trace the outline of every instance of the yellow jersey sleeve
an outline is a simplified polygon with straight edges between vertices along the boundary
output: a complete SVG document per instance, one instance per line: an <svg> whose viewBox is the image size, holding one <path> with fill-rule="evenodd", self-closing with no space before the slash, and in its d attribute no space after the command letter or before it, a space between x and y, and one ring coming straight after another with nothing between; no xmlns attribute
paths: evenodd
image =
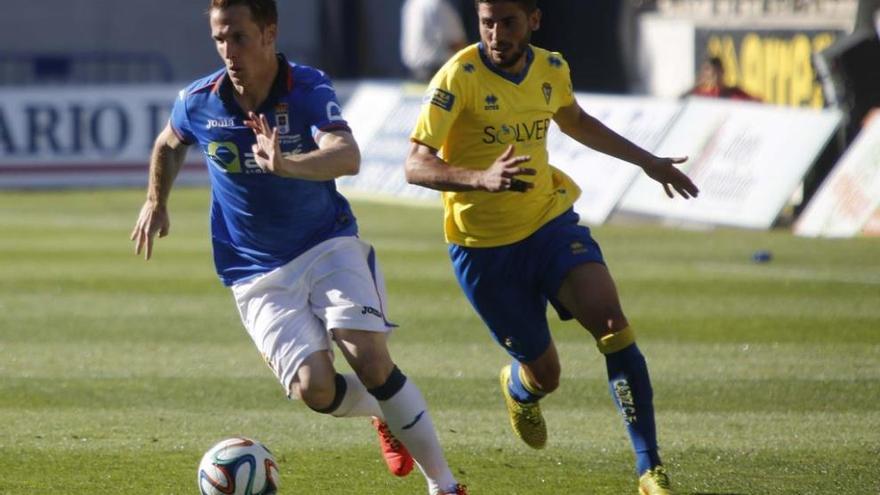
<svg viewBox="0 0 880 495"><path fill-rule="evenodd" d="M570 68L567 62L559 53L553 52L551 57L556 57L562 62L562 79L564 83L561 89L560 102L560 108L567 107L575 103L576 101L573 90L570 74Z"/></svg>
<svg viewBox="0 0 880 495"><path fill-rule="evenodd" d="M457 65L453 60L438 71L430 83L424 97L423 102L416 126L411 135L411 140L424 144L439 151L446 141L448 135L466 103L462 78L456 77Z"/></svg>

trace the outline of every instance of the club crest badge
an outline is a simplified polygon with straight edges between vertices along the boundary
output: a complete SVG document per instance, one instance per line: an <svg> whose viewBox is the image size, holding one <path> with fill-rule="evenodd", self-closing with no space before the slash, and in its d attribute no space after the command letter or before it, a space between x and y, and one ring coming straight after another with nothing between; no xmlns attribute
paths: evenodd
<svg viewBox="0 0 880 495"><path fill-rule="evenodd" d="M549 82L545 82L542 87L542 91L546 102L549 106L551 100L552 94L552 90L553 92L552 86Z"/></svg>
<svg viewBox="0 0 880 495"><path fill-rule="evenodd" d="M279 134L287 134L290 132L289 113L289 107L285 102L276 106L275 111L276 128L278 129Z"/></svg>

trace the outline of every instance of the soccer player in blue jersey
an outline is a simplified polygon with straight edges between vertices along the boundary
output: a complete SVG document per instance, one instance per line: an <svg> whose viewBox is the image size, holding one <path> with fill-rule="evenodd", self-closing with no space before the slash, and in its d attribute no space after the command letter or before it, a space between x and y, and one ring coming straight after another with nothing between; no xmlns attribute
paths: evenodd
<svg viewBox="0 0 880 495"><path fill-rule="evenodd" d="M312 410L338 417L373 417L390 471L399 476L409 474L415 461L427 478L429 494L466 494L450 472L421 392L392 362L385 339L392 325L386 320L383 283L372 246L359 239L357 224L348 202L336 190L334 178L358 172L360 156L330 82L320 70L291 63L276 52L277 12L276 0L212 0L209 12L212 37L226 67L184 88L173 107L170 122L157 138L151 160L147 197L131 236L138 254L151 258L155 236L167 236L170 224L167 204L172 185L190 146L197 146L205 156L212 184L211 225L215 267L224 284L230 286L246 330L289 396L301 398ZM333 367L332 340L354 370L354 375L338 374Z"/></svg>
<svg viewBox="0 0 880 495"><path fill-rule="evenodd" d="M635 342L635 334L622 310L614 283L599 247L572 207L580 192L571 179L548 163L547 134L551 118L569 136L589 147L640 166L647 175L661 183L671 198L675 191L684 198L696 197L698 189L675 165L685 159L656 157L615 133L582 110L573 95L568 65L561 55L530 45L531 33L540 27L541 13L534 0L475 0L482 42L459 51L432 79L412 140L405 171L409 182L443 192L445 232L454 269L461 287L495 339L514 359L500 373L501 387L514 432L532 448L544 448L548 434L538 401L559 386L560 364L545 314L548 300L564 320L574 318L592 334L605 357L611 394L623 417L635 454L641 495L670 495L670 481L658 455L651 384L645 360Z"/></svg>

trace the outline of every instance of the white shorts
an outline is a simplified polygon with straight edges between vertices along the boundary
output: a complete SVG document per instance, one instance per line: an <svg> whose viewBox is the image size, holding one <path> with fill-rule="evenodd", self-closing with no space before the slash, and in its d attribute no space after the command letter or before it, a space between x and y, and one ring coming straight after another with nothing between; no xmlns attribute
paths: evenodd
<svg viewBox="0 0 880 495"><path fill-rule="evenodd" d="M332 351L330 329L349 329L380 332L388 332L394 326L385 319L385 290L383 278L376 262L373 247L355 237L347 236L328 240L317 245L285 265L267 273L250 278L231 287L244 326L260 352L288 394L297 370L308 356L317 351Z"/></svg>

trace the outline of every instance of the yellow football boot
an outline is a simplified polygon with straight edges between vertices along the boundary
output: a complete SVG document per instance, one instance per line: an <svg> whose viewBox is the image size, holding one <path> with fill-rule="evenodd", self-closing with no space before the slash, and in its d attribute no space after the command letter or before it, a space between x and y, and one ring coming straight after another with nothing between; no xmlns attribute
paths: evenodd
<svg viewBox="0 0 880 495"><path fill-rule="evenodd" d="M639 478L639 495L674 495L671 489L670 481L665 469L662 465L649 470Z"/></svg>
<svg viewBox="0 0 880 495"><path fill-rule="evenodd" d="M507 365L501 369L500 376L501 389L505 399L511 426L515 434L529 446L536 449L542 449L546 444L547 438L546 425L538 402L530 403L521 403L515 400L510 394L508 386L511 373L511 366Z"/></svg>

